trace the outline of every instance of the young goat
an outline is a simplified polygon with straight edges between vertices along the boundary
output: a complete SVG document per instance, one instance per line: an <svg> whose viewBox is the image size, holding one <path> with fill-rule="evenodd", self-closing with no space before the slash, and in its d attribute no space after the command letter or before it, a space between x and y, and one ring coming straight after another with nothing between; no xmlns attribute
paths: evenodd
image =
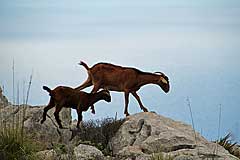
<svg viewBox="0 0 240 160"><path fill-rule="evenodd" d="M95 93L88 93L81 91L74 90L74 89L69 87L63 86L59 86L52 90L49 88L43 85L43 89L50 93L49 94L51 98L49 103L44 109L43 115L43 119L41 121L41 125L46 119L47 111L52 108L55 107L56 109L54 113L55 118L59 126L59 128L63 128L61 121L59 117L59 113L63 107L76 109L77 111L78 117L77 128L79 128L79 125L82 120L82 112L88 110L91 105L92 107L92 105L100 100L104 100L111 103L111 99L110 92L106 90L103 90L99 92Z"/></svg>
<svg viewBox="0 0 240 160"><path fill-rule="evenodd" d="M103 88L108 90L115 91L124 92L125 96L125 108L124 113L127 117L129 115L128 110L129 97L129 93L130 93L135 97L139 104L141 109L145 112L149 111L143 105L140 99L140 98L136 92L144 85L149 84L156 84L160 86L165 93L169 92L170 87L168 78L165 74L161 72L157 72L153 73L143 72L137 69L128 67L123 67L107 63L100 63L96 64L91 68L88 67L87 64L81 61L79 64L84 66L88 73L88 78L83 84L76 88L74 89L79 90L81 90L92 85L94 86L92 90L92 93L96 93L100 88ZM94 110L94 106L91 106L93 111Z"/></svg>

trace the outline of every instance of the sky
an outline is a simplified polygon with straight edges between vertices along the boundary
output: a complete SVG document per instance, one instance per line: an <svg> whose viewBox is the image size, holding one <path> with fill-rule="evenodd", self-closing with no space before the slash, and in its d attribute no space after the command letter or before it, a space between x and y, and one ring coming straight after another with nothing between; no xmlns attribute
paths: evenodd
<svg viewBox="0 0 240 160"><path fill-rule="evenodd" d="M119 65L134 67L149 72L162 71L170 78L171 91L166 95L157 85L147 85L141 88L138 92L144 104L149 110L170 118L191 124L191 120L187 100L189 96L195 128L205 137L210 140L215 140L218 136L219 113L221 108L220 136L224 136L229 132L233 133L236 140L240 142L240 121L239 117L240 109L240 97L239 93L240 87L240 62L240 0L165 0L161 1L155 0L101 0L86 1L78 0L61 1L53 0L43 0L39 1L27 0L20 1L16 0L0 0L0 84L9 100L17 102L17 86L19 86L19 96L21 102L32 72L33 76L29 99L29 105L46 105L50 99L48 95L42 88L43 84L53 88L59 85L77 87L86 80L87 76L86 70L77 64L81 59L91 66L99 62L107 62ZM96 114L92 115L89 111L83 114L84 120L112 117L117 113L119 118L123 118L124 102L123 93L111 92L112 100L111 104L101 101L95 105ZM133 114L141 111L135 99L130 96L129 112ZM15 91L13 97L13 90L12 69L14 59ZM76 112L72 111L73 118L76 118ZM90 92L92 88L87 88L85 92Z"/></svg>

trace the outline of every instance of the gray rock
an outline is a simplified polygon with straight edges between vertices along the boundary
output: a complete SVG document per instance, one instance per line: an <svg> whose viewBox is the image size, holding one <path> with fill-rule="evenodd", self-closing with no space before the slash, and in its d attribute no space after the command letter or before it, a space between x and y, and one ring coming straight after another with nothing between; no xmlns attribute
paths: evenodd
<svg viewBox="0 0 240 160"><path fill-rule="evenodd" d="M87 145L82 144L78 145L78 146L74 148L74 156L76 159L77 160L96 160L94 159L100 160L104 160L104 156L102 152L95 147Z"/></svg>
<svg viewBox="0 0 240 160"><path fill-rule="evenodd" d="M240 157L240 146L237 145L233 147L233 154L238 157Z"/></svg>
<svg viewBox="0 0 240 160"><path fill-rule="evenodd" d="M44 106L42 107L29 107L27 110L26 119L24 125L25 128L28 133L31 133L35 135L33 137L46 142L53 142L68 143L71 135L71 133L69 129L59 129L54 117L53 113L55 109L49 110L48 115L51 117L47 117L47 120L42 124L40 124L41 118L42 120L42 115ZM61 112L60 113L60 118L64 127L69 128L71 124L71 110L69 109L63 108Z"/></svg>
<svg viewBox="0 0 240 160"><path fill-rule="evenodd" d="M176 160L194 160L194 158L190 155L180 155L178 156L177 156L173 159Z"/></svg>
<svg viewBox="0 0 240 160"><path fill-rule="evenodd" d="M14 106L10 105L1 109L0 115L0 119L4 121L4 123L13 125L12 124L13 120L15 124L17 124L21 125L22 119L23 121L23 116L24 112L25 112L24 121L24 130L28 137L41 142L45 145L44 149L51 148L52 148L52 143L56 142L59 143L65 143L65 144L69 143L69 140L71 136L71 131L68 129L59 129L54 117L53 113L55 109L49 110L48 114L51 118L47 117L47 120L42 124L40 124L41 118L42 120L42 115L44 106L25 106L25 111L24 110L24 106L22 105L18 107L19 106ZM60 117L64 126L68 128L70 127L72 119L71 116L71 110L69 109L63 108L61 112L60 113Z"/></svg>
<svg viewBox="0 0 240 160"><path fill-rule="evenodd" d="M72 156L67 154L61 154L59 160L71 160L72 158Z"/></svg>
<svg viewBox="0 0 240 160"><path fill-rule="evenodd" d="M57 160L57 156L56 152L52 149L53 150L47 150L41 151L36 153L37 159L42 160Z"/></svg>
<svg viewBox="0 0 240 160"><path fill-rule="evenodd" d="M8 100L4 94L3 96L3 91L0 85L0 109L2 106L2 108L9 105L10 103L9 104Z"/></svg>
<svg viewBox="0 0 240 160"><path fill-rule="evenodd" d="M216 144L209 142L199 134L198 132L194 133L193 128L189 125L158 115L155 113L147 112L143 112L128 117L117 133L112 139L110 143L114 155L122 155L126 152L126 147L138 148L136 151L132 150L132 155L134 151L137 154L148 154L150 155L154 153L164 152L176 159L180 160L183 159L206 159L214 157L216 159L237 159L233 156L227 151L222 147ZM197 138L195 140L195 133Z"/></svg>
<svg viewBox="0 0 240 160"><path fill-rule="evenodd" d="M151 158L151 156L146 154L142 152L142 149L138 146L129 146L125 147L118 153L116 158L119 159L125 159L123 160L128 159L143 160L150 160Z"/></svg>

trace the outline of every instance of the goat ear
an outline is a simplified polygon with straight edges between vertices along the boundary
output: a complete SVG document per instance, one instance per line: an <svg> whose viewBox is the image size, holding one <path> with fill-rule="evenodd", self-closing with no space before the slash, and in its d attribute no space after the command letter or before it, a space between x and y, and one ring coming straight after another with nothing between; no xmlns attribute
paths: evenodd
<svg viewBox="0 0 240 160"><path fill-rule="evenodd" d="M103 91L106 91L104 92L110 96L110 93L108 89L107 91L106 89Z"/></svg>
<svg viewBox="0 0 240 160"><path fill-rule="evenodd" d="M168 84L168 81L163 77L160 78L160 79L163 83Z"/></svg>

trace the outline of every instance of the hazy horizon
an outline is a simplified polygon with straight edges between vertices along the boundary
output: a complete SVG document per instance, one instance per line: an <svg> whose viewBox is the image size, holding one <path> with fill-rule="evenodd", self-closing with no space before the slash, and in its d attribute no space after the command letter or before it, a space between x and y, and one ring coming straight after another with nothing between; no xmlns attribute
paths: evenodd
<svg viewBox="0 0 240 160"><path fill-rule="evenodd" d="M240 95L239 97L240 83L239 61L240 57L240 2L236 0L190 1L184 0L158 1L154 0L146 1L113 1L109 0L97 1L80 1L72 0L65 2L61 1L39 1L25 0L20 3L16 0L10 1L2 0L0 4L0 17L1 21L0 30L0 85L4 86L5 94L9 100L13 101L12 86L12 61L15 60L15 100L16 96L17 83L19 83L21 98L24 81L26 90L30 75L33 69L33 77L29 105L47 105L49 98L48 94L42 89L43 84L53 88L59 85L75 87L84 82L87 77L86 70L77 64L81 59L91 66L99 62L107 62L119 65L134 67L147 72L163 71L169 78L171 87L170 92L166 95L157 85L147 85L138 90L143 103L149 110L162 115L191 124L191 121L186 99L190 98L193 114L196 129L204 136L211 140L217 139L219 106L222 105L221 136L229 132L233 132L239 142L240 124L239 113ZM111 92L112 98L112 103L99 102L95 106L97 115L92 115L89 111L83 114L83 120L94 118L114 117L117 111L119 117L123 117L124 103L123 93ZM136 100L131 95L129 107L130 114L141 112ZM76 118L76 114L73 110L73 118ZM84 90L89 92L91 88Z"/></svg>

